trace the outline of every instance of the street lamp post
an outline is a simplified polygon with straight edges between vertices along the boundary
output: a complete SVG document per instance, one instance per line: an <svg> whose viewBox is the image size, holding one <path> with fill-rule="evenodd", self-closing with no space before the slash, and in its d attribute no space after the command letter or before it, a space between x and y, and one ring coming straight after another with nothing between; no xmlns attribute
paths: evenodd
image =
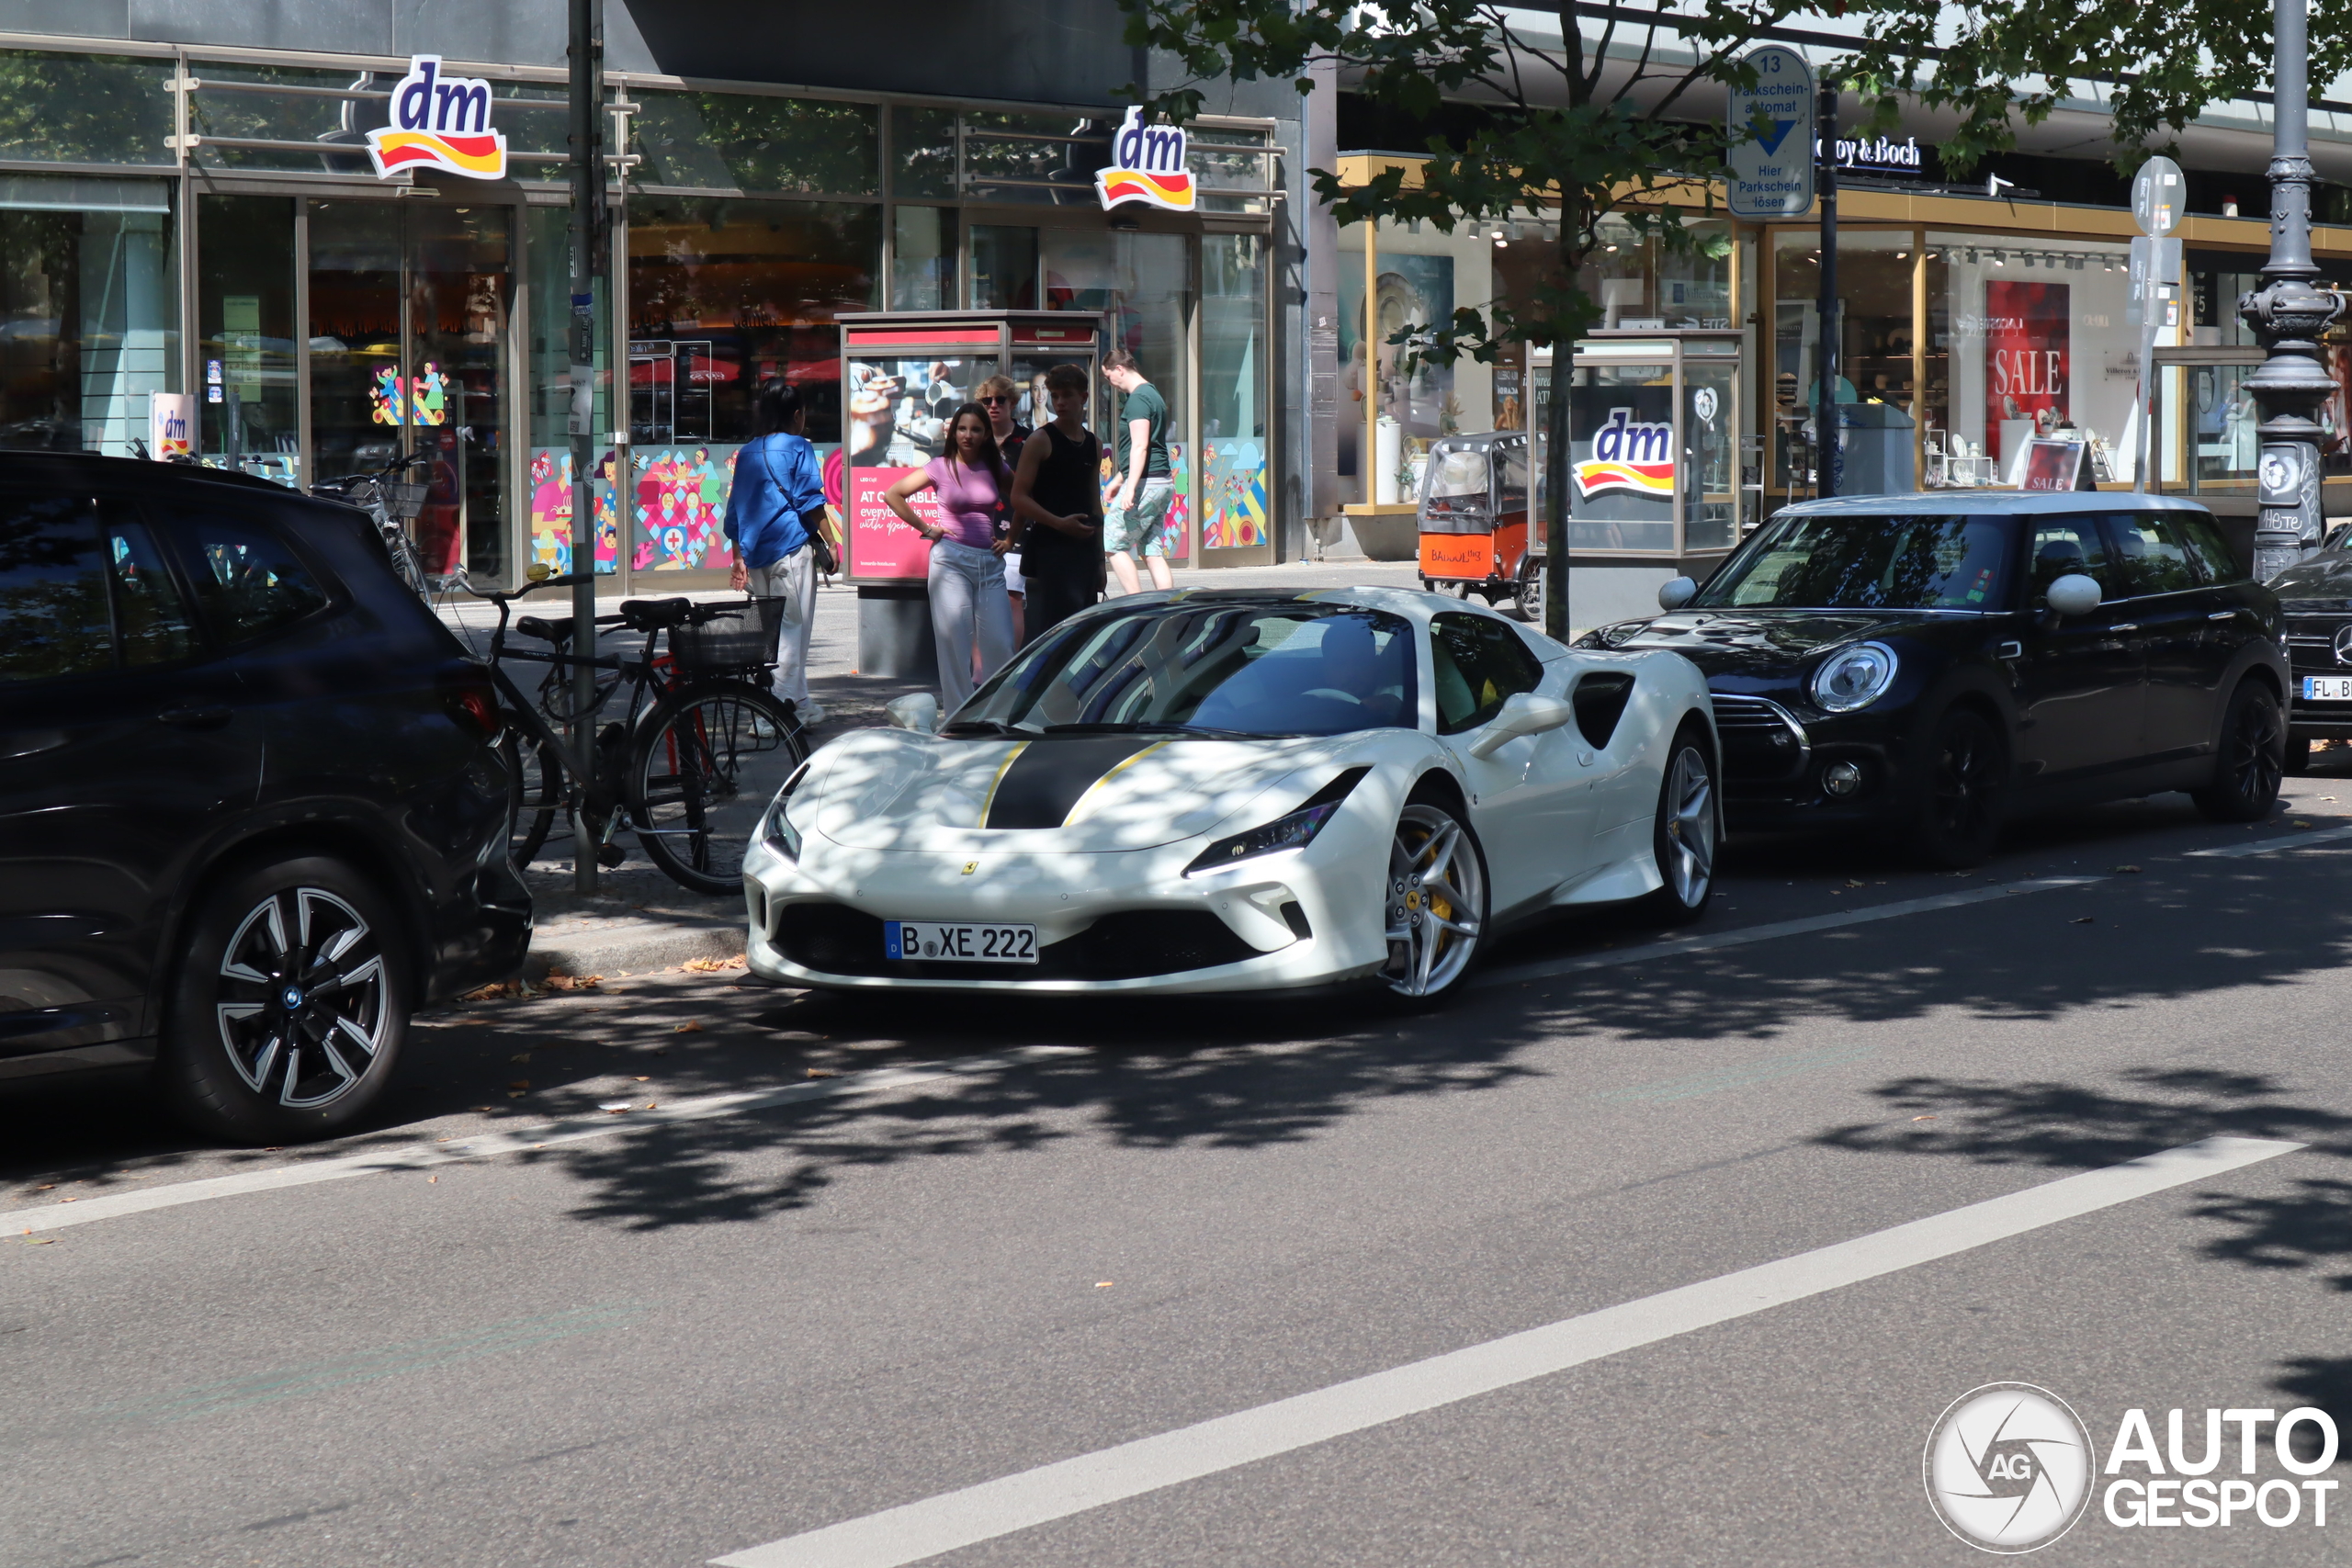
<svg viewBox="0 0 2352 1568"><path fill-rule="evenodd" d="M2320 271L2311 257L2309 197L2314 171L2308 154L2306 0L2274 0L2274 152L2267 171L2271 187L2271 249L2261 288L2240 298L2239 311L2266 350L2266 361L2245 384L2261 412L2255 577L2263 581L2283 570L2323 536L2318 410L2334 389L2318 341L2343 307L2338 297L2312 286Z"/></svg>

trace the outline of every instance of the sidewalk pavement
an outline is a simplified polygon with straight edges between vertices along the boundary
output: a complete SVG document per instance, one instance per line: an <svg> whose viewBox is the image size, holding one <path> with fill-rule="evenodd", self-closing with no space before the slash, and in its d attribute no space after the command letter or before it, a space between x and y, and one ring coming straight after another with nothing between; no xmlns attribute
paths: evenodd
<svg viewBox="0 0 2352 1568"><path fill-rule="evenodd" d="M528 984L540 985L547 976L611 976L697 964L740 964L744 945L744 911L739 897L708 897L680 887L644 858L632 838L622 836L630 857L618 868L599 869L597 894L584 897L573 891L574 872L566 829L560 823L544 852L525 874L537 903L534 942L522 976ZM837 583L820 589L810 654L810 691L826 716L813 730L817 745L850 729L885 724L884 705L901 694L936 688L933 681L886 679L854 671L857 638L855 589ZM1248 569L1177 571L1179 588L1279 586L1304 589L1365 585L1418 588L1414 563L1379 563L1359 558ZM495 611L472 600L444 604L443 618L478 649L484 648ZM532 611L544 615L566 613L562 593L538 595ZM698 599L732 598L732 593L705 592L684 595Z"/></svg>

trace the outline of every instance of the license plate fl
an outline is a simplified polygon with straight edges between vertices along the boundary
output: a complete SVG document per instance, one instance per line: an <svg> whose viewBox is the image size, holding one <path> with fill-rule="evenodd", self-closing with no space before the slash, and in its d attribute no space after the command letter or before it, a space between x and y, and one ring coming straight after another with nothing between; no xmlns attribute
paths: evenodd
<svg viewBox="0 0 2352 1568"><path fill-rule="evenodd" d="M2302 680L2302 698L2306 701L2338 701L2352 702L2352 676L2304 676Z"/></svg>
<svg viewBox="0 0 2352 1568"><path fill-rule="evenodd" d="M1035 926L983 922L885 921L886 957L892 962L908 961L1035 964L1039 959Z"/></svg>

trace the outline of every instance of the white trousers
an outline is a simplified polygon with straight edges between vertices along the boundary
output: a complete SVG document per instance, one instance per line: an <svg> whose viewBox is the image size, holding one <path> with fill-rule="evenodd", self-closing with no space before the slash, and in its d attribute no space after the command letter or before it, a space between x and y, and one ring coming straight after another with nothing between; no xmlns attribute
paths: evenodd
<svg viewBox="0 0 2352 1568"><path fill-rule="evenodd" d="M932 547L928 574L930 609L937 652L943 715L953 714L975 691L974 655L978 649L979 665L977 681L985 681L1007 661L1013 651L1012 625L1002 559L992 551L944 538Z"/></svg>
<svg viewBox="0 0 2352 1568"><path fill-rule="evenodd" d="M804 710L809 706L807 667L819 577L812 549L805 546L768 567L748 569L749 591L757 597L783 599L785 618L772 683L776 695Z"/></svg>

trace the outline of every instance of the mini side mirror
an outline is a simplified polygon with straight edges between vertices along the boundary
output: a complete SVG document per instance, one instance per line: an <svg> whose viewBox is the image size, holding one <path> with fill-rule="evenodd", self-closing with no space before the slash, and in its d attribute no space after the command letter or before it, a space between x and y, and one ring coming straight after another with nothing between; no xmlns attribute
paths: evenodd
<svg viewBox="0 0 2352 1568"><path fill-rule="evenodd" d="M2050 609L2061 616L2071 617L2084 615L2098 608L2103 598L2101 587L2095 579L2081 573L2067 573L2051 582L2046 592L2046 602Z"/></svg>
<svg viewBox="0 0 2352 1568"><path fill-rule="evenodd" d="M1678 576L1662 584L1657 592L1657 601L1663 610L1669 613L1678 610L1687 604L1696 593L1698 586L1689 576Z"/></svg>
<svg viewBox="0 0 2352 1568"><path fill-rule="evenodd" d="M901 696L885 705L889 723L896 728L922 734L934 734L938 728L941 717L938 700L933 694L920 692Z"/></svg>

